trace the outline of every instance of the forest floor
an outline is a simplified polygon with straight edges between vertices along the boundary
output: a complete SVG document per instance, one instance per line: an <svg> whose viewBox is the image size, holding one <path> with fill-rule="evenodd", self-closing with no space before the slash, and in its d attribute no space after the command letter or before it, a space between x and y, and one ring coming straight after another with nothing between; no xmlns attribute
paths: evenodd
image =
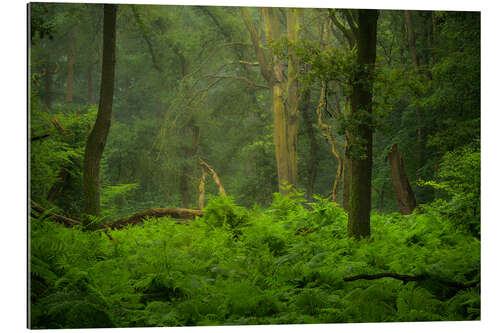
<svg viewBox="0 0 500 333"><path fill-rule="evenodd" d="M336 204L323 200L308 204L286 196L276 195L271 206L265 209L257 207L251 210L235 205L229 197L212 197L204 211L203 217L181 224L167 218L152 218L139 225L129 226L119 230L87 231L80 227L67 228L52 222L46 217L32 218L30 226L31 328L121 327L156 326L281 324L450 320L480 320L480 240L456 228L453 223L429 207L406 217L396 213L383 215L372 213L370 238L357 241L346 236L347 216Z"/></svg>

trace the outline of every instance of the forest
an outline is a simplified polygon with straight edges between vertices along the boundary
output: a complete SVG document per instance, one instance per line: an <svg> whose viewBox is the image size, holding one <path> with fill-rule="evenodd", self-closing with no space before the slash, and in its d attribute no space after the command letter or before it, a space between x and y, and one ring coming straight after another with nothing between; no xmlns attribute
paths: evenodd
<svg viewBox="0 0 500 333"><path fill-rule="evenodd" d="M28 8L28 179L28 327L35 329L390 322L442 321L481 320L481 143L480 38L481 16L479 12L351 9L61 3L29 3Z"/></svg>

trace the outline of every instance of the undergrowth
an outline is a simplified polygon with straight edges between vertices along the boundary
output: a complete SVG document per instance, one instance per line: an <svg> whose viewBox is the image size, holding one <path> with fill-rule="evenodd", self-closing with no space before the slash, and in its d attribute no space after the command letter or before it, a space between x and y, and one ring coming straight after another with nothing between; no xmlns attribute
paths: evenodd
<svg viewBox="0 0 500 333"><path fill-rule="evenodd" d="M372 215L372 237L358 241L346 237L346 213L333 203L317 198L315 203L307 204L299 197L277 195L269 208L248 210L235 204L230 198L213 197L205 210L205 216L185 224L177 224L167 218L147 220L143 224L109 232L114 242L103 233L63 228L44 218L32 218L30 225L30 272L31 328L122 327L213 325L284 324L456 320L480 320L480 242L478 238L457 227L430 206L423 213L403 216L398 214ZM344 282L344 277L383 272L426 277L422 280L406 282L390 278Z"/></svg>

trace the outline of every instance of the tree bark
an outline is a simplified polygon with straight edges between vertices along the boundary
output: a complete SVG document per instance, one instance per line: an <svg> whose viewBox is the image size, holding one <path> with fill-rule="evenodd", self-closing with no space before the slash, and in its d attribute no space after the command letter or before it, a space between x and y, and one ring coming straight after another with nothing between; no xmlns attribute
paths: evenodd
<svg viewBox="0 0 500 333"><path fill-rule="evenodd" d="M101 159L105 146L111 122L114 90L115 66L116 23L116 17L117 5L104 4L103 50L103 58L101 84L99 107L96 121L88 137L85 152L83 174L83 211L87 214L97 216L100 214L100 187L99 172Z"/></svg>
<svg viewBox="0 0 500 333"><path fill-rule="evenodd" d="M370 236L370 227L372 160L372 142L373 138L372 127L372 97L373 73L376 55L376 43L378 10L359 10L359 24L356 32L358 50L356 60L358 67L354 74L354 79L352 84L353 90L351 104L352 115L355 119L353 133L349 136L356 139L356 154L351 154L351 180L350 205L347 232L349 236L357 239ZM352 153L352 149L347 152Z"/></svg>
<svg viewBox="0 0 500 333"><path fill-rule="evenodd" d="M68 56L68 69L66 83L66 89L65 100L66 104L71 104L73 99L74 72L74 68L76 57L76 31L74 27L71 32L70 49Z"/></svg>
<svg viewBox="0 0 500 333"><path fill-rule="evenodd" d="M344 155L343 164L344 165L343 172L343 190L342 203L343 207L346 212L349 212L350 206L350 197L351 175L351 161L347 153L347 151Z"/></svg>
<svg viewBox="0 0 500 333"><path fill-rule="evenodd" d="M391 172L391 177L398 204L399 209L401 214L408 215L412 213L416 206L416 200L413 192L408 180L403 163L402 154L401 152L398 152L398 147L397 143L394 143L391 148L390 152L388 154L388 158L390 166Z"/></svg>

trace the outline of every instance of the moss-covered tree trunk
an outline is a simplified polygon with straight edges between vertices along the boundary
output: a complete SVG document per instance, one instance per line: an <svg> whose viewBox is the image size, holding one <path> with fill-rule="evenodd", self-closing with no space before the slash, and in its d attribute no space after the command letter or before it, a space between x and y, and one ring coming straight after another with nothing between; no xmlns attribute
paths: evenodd
<svg viewBox="0 0 500 333"><path fill-rule="evenodd" d="M351 109L353 121L352 137L354 142L350 142L353 146L348 151L351 162L351 178L350 205L348 223L348 236L358 238L370 236L371 185L372 161L372 143L373 139L372 126L372 98L373 72L376 55L376 38L378 14L378 10L359 10L359 18L356 36L358 50L356 59L357 67L352 84L353 90L351 101Z"/></svg>
<svg viewBox="0 0 500 333"><path fill-rule="evenodd" d="M111 122L114 90L115 66L116 23L116 17L117 5L104 4L103 50L103 57L99 107L96 121L88 137L84 157L83 180L83 209L85 213L90 215L99 216L100 212L100 191L99 172L101 159L105 146Z"/></svg>
<svg viewBox="0 0 500 333"><path fill-rule="evenodd" d="M275 154L277 163L278 179L280 187L279 191L284 194L290 191L286 188L282 188L281 185L289 185L293 188L296 188L298 181L297 154L298 118L298 107L299 103L298 92L298 58L292 51L289 55L287 76L284 75L283 66L279 58L275 54L273 57L271 88L272 92L272 104L274 119L274 134ZM268 41L277 41L280 37L280 24L275 8L264 8L263 10L266 28L266 37ZM290 41L297 41L299 28L298 9L287 9L286 16L287 32L287 36Z"/></svg>
<svg viewBox="0 0 500 333"><path fill-rule="evenodd" d="M290 185L296 188L298 181L297 157L298 111L299 100L298 93L298 59L295 54L289 53L288 70L287 75L285 75L282 61L278 56L264 52L261 42L252 22L247 8L241 9L244 22L249 32L262 75L268 82L271 90L274 125L274 135L275 157L277 165L278 181L279 185ZM267 42L278 41L281 37L281 25L276 8L262 8ZM287 37L292 41L298 39L299 25L299 9L287 9L286 14ZM290 190L280 187L279 191L284 194ZM273 56L270 62L269 56Z"/></svg>

